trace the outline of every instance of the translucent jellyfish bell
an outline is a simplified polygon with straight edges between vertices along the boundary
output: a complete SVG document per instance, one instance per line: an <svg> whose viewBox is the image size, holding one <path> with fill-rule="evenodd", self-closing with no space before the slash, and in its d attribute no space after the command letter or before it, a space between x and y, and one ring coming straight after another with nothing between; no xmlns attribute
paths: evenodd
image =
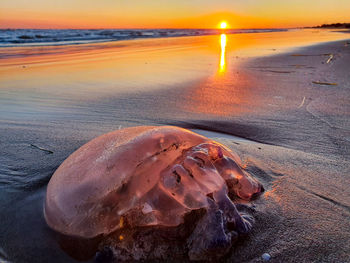
<svg viewBox="0 0 350 263"><path fill-rule="evenodd" d="M261 185L240 169L238 158L229 149L218 143L190 131L178 127L166 126L158 127L146 126L129 128L112 132L96 138L84 145L66 159L56 171L49 182L47 190L44 213L48 225L55 230L63 234L87 238L91 238L101 234L108 234L122 227L121 221L126 220L130 226L149 226L153 225L176 226L183 222L184 215L195 209L208 208L208 196L213 194L214 199L226 198L229 191L244 199L248 199L261 191Z"/></svg>

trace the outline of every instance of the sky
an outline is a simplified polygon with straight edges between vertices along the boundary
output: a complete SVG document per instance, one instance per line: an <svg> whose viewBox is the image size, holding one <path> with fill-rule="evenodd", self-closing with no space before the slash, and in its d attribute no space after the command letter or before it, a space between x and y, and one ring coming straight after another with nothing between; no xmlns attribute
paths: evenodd
<svg viewBox="0 0 350 263"><path fill-rule="evenodd" d="M274 28L289 27L312 26L326 23L343 22L350 22L350 0L216 0L0 0L0 28L216 28L222 20L226 20L231 28Z"/></svg>

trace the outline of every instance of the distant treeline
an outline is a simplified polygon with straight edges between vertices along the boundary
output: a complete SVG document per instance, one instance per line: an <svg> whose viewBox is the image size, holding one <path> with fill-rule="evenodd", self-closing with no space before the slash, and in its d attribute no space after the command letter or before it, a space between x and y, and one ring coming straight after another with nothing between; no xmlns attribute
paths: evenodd
<svg viewBox="0 0 350 263"><path fill-rule="evenodd" d="M334 23L332 24L324 24L320 26L316 26L316 28L350 28L350 23Z"/></svg>

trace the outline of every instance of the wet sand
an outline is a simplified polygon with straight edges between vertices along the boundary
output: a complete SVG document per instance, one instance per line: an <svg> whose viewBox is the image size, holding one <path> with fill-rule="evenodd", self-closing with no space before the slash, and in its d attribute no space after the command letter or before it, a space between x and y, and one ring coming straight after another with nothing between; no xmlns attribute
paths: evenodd
<svg viewBox="0 0 350 263"><path fill-rule="evenodd" d="M55 169L67 156L84 143L100 134L123 127L139 125L170 124L216 132L209 135L227 145L240 155L247 170L262 181L268 191L254 203L256 222L253 233L236 245L227 259L232 262L261 262L261 254L270 253L272 262L350 262L350 198L348 189L350 169L349 155L350 151L350 74L350 44L349 35L319 30L310 30L305 33L293 32L254 34L247 36L228 36L223 57L219 36L122 42L105 48L101 47L84 50L40 55L37 49L27 56L3 57L0 61L1 86L0 91L0 202L1 212L0 258L16 262L75 262L59 248L51 231L46 227L42 214L42 205L47 183ZM2 48L1 54L9 53ZM229 136L234 135L244 139Z"/></svg>

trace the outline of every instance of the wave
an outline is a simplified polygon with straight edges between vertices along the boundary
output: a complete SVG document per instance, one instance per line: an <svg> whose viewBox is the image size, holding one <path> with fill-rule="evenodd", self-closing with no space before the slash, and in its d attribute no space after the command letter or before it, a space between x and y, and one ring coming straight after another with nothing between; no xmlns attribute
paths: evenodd
<svg viewBox="0 0 350 263"><path fill-rule="evenodd" d="M213 35L222 33L222 31L217 29L81 29L4 29L0 29L0 47L31 46L63 45L82 44L102 42L126 40L142 38L180 37L187 36L194 36ZM287 31L287 29L232 29L224 31L228 34L251 33L278 32L283 31Z"/></svg>

